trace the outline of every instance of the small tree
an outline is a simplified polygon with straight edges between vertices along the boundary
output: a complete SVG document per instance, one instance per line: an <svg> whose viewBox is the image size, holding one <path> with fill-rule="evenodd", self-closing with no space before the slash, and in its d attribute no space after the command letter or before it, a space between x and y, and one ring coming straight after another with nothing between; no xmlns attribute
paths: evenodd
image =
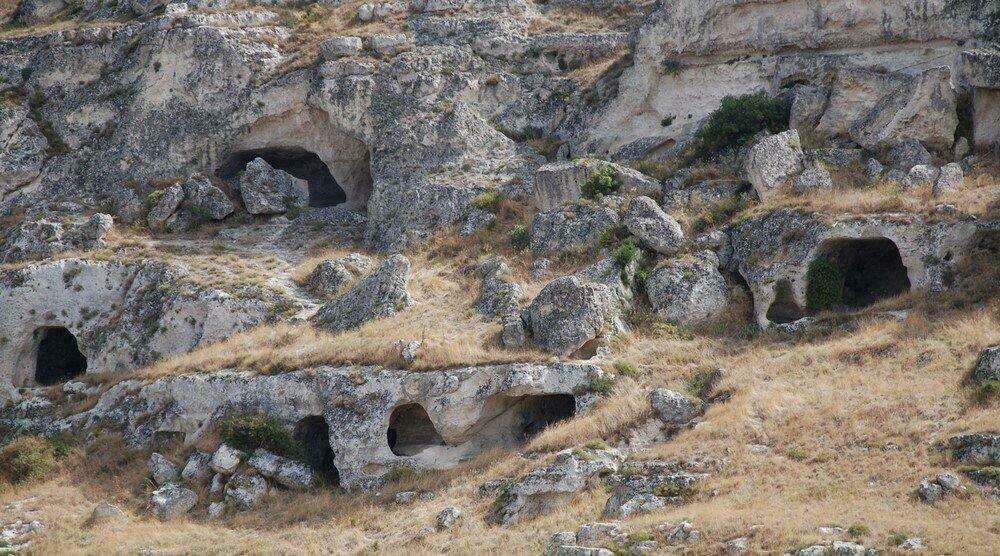
<svg viewBox="0 0 1000 556"><path fill-rule="evenodd" d="M620 183L617 176L610 165L605 164L595 169L584 183L580 185L582 196L587 199L594 199L601 195L608 195L617 191L620 187Z"/></svg>
<svg viewBox="0 0 1000 556"><path fill-rule="evenodd" d="M838 267L826 257L818 257L810 263L806 276L807 285L806 294L807 308L812 312L817 312L829 309L840 303L843 297L843 278Z"/></svg>
<svg viewBox="0 0 1000 556"><path fill-rule="evenodd" d="M772 132L780 132L788 129L790 113L790 104L784 100L771 98L764 91L740 96L728 96L723 99L720 107L707 117L695 135L692 146L694 158L703 159L727 150L740 148L746 144L758 133L765 130Z"/></svg>

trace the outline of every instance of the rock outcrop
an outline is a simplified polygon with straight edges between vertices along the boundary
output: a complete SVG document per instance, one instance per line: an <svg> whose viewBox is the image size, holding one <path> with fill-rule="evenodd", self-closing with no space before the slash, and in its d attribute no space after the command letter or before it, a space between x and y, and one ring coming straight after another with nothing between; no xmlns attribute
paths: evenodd
<svg viewBox="0 0 1000 556"><path fill-rule="evenodd" d="M322 307L313 318L314 323L320 327L337 332L356 328L371 320L391 316L409 306L412 302L407 289L410 267L409 260L401 255L394 255L382 263L357 284Z"/></svg>
<svg viewBox="0 0 1000 556"><path fill-rule="evenodd" d="M718 316L725 307L729 298L729 286L718 269L719 263L718 258L712 251L704 251L694 255L665 260L650 273L646 286L651 306L657 315L673 323L688 326L708 321L712 318Z"/></svg>

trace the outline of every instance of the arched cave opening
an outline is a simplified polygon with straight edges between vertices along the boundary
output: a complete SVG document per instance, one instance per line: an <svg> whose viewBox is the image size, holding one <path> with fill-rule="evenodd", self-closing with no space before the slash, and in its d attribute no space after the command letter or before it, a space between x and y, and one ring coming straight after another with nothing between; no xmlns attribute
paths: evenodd
<svg viewBox="0 0 1000 556"><path fill-rule="evenodd" d="M779 280L774 287L775 298L768 310L766 316L768 320L777 324L784 324L796 321L804 317L803 311L795 301L791 285L788 280Z"/></svg>
<svg viewBox="0 0 1000 556"><path fill-rule="evenodd" d="M430 447L446 445L444 441L435 428L426 411L420 404L412 403L396 407L391 414L387 434L388 445L393 453L398 456L410 456L415 455Z"/></svg>
<svg viewBox="0 0 1000 556"><path fill-rule="evenodd" d="M328 207L345 203L348 199L347 194L331 173L329 168L316 153L297 147L278 147L247 150L234 153L227 157L217 170L216 175L223 179L231 179L244 169L249 162L259 157L265 160L268 164L308 183L309 193L309 207Z"/></svg>
<svg viewBox="0 0 1000 556"><path fill-rule="evenodd" d="M821 257L830 261L838 268L843 287L842 304L849 308L861 308L869 306L880 300L907 293L911 286L907 272L896 244L887 238L877 238L855 239L844 238L831 240L824 243L817 252L817 259Z"/></svg>
<svg viewBox="0 0 1000 556"><path fill-rule="evenodd" d="M319 415L304 417L296 425L294 433L295 438L302 444L306 463L321 477L333 486L339 485L339 472L335 464L335 454L330 444L329 427L324 417Z"/></svg>
<svg viewBox="0 0 1000 556"><path fill-rule="evenodd" d="M517 409L520 420L518 431L522 438L526 439L536 435L549 426L560 421L572 418L575 414L576 406L576 401L574 396L570 394L549 394L545 395L524 396L518 400Z"/></svg>
<svg viewBox="0 0 1000 556"><path fill-rule="evenodd" d="M51 327L40 329L35 333L39 339L36 361L35 382L43 386L48 386L65 382L86 372L88 363L86 358L80 351L76 337L65 327Z"/></svg>

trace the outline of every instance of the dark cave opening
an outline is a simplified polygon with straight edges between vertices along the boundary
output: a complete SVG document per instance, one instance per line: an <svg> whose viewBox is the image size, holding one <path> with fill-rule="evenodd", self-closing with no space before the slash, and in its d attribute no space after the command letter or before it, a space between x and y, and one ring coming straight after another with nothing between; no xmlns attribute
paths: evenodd
<svg viewBox="0 0 1000 556"><path fill-rule="evenodd" d="M35 334L40 335L37 353L35 376L35 382L40 385L47 386L62 383L85 373L88 365L87 359L80 351L76 337L66 327L52 327L39 329Z"/></svg>
<svg viewBox="0 0 1000 556"><path fill-rule="evenodd" d="M294 436L303 445L305 461L316 473L330 484L335 486L339 484L339 472L335 464L335 454L330 444L329 427L324 417L319 415L304 417L296 424Z"/></svg>
<svg viewBox="0 0 1000 556"><path fill-rule="evenodd" d="M850 308L861 308L869 306L881 300L909 292L911 285L899 251L895 243L885 238L872 238L868 239L836 239L825 242L817 252L817 258L823 257L835 264L843 281L842 304Z"/></svg>
<svg viewBox="0 0 1000 556"><path fill-rule="evenodd" d="M397 407L392 412L387 433L388 444L394 455L401 456L412 456L432 446L443 446L445 443L435 428L426 411L420 404L412 403Z"/></svg>
<svg viewBox="0 0 1000 556"><path fill-rule="evenodd" d="M231 179L244 169L249 162L259 157L265 160L268 164L308 183L309 193L309 207L326 207L338 205L347 201L347 194L333 176L325 163L314 153L302 148L290 147L288 148L269 148L241 151L226 157L216 173L221 179Z"/></svg>
<svg viewBox="0 0 1000 556"><path fill-rule="evenodd" d="M575 414L576 408L575 396L568 394L546 394L546 395L524 396L518 403L518 410L520 419L519 432L524 439L536 435L549 426L560 421L572 418Z"/></svg>
<svg viewBox="0 0 1000 556"><path fill-rule="evenodd" d="M768 320L777 324L784 324L796 321L804 317L803 311L795 301L791 285L788 280L781 280L774 285L775 298L768 310L766 316Z"/></svg>

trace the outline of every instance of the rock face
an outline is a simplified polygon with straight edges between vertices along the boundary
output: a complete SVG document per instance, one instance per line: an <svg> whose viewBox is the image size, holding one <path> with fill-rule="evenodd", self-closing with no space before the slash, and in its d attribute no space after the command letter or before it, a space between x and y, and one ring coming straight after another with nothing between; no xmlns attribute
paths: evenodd
<svg viewBox="0 0 1000 556"><path fill-rule="evenodd" d="M522 520L544 513L569 501L601 473L614 473L625 459L617 450L595 450L585 456L576 453L572 450L566 450L556 455L556 461L550 466L537 468L504 489L487 518L488 523L508 526L516 524Z"/></svg>
<svg viewBox="0 0 1000 556"><path fill-rule="evenodd" d="M26 220L17 225L0 231L0 262L9 264L44 259L64 251L89 251L106 247L106 235L113 229L114 221L108 214L97 213L84 220L72 219L67 222L58 222L43 218Z"/></svg>
<svg viewBox="0 0 1000 556"><path fill-rule="evenodd" d="M696 482L706 475L678 470L674 464L663 466L654 463L654 465L630 464L636 466L634 472L619 478L605 506L604 515L610 517L623 518L660 509L669 504L679 504L684 502L684 497L690 494Z"/></svg>
<svg viewBox="0 0 1000 556"><path fill-rule="evenodd" d="M560 355L570 355L610 328L613 299L611 290L605 285L585 282L577 277L564 277L555 280L545 287L524 311L521 316L535 343L543 350Z"/></svg>
<svg viewBox="0 0 1000 556"><path fill-rule="evenodd" d="M45 161L49 145L34 119L30 118L27 103L11 105L6 103L0 104L0 146L4 155L0 160L0 199L9 193L29 184L40 174Z"/></svg>
<svg viewBox="0 0 1000 556"><path fill-rule="evenodd" d="M662 211L655 201L647 197L636 197L629 202L628 211L622 223L630 233L641 240L647 247L661 254L668 255L674 254L683 246L684 236L682 228L676 220Z"/></svg>
<svg viewBox="0 0 1000 556"><path fill-rule="evenodd" d="M186 282L186 271L169 265L141 260L129 263L75 259L65 259L0 272L0 305L6 309L0 323L0 336L8 340L0 354L0 381L19 386L36 384L37 356L40 344L51 330L64 327L75 337L80 353L86 357L86 373L117 373L148 364L165 355L186 352L200 345L211 343L270 320L287 301L272 292L249 286L230 292L206 289Z"/></svg>
<svg viewBox="0 0 1000 556"><path fill-rule="evenodd" d="M718 269L718 258L713 252L705 251L692 256L667 260L650 273L646 286L650 302L657 315L673 323L684 325L694 325L708 320L718 315L725 307L729 297L729 287Z"/></svg>
<svg viewBox="0 0 1000 556"><path fill-rule="evenodd" d="M608 229L617 227L621 219L620 215L621 197L612 197L603 199L600 203L584 202L537 213L533 219L530 231L530 249L537 256L566 253L583 252L597 248L602 234Z"/></svg>
<svg viewBox="0 0 1000 556"><path fill-rule="evenodd" d="M972 373L971 378L976 381L996 380L1000 382L1000 346L993 346L985 349L981 352Z"/></svg>
<svg viewBox="0 0 1000 556"><path fill-rule="evenodd" d="M121 429L131 446L150 446L156 436L176 434L193 443L207 430L203 425L217 425L229 415L258 414L272 416L290 428L309 419L324 421L329 429L328 448L342 487L351 488L376 486L387 471L399 466L421 469L448 469L489 447L517 445L532 431L525 430L524 419L537 414L544 421L553 394L575 396L604 374L599 367L585 364L530 364L526 363L411 373L370 367L320 367L271 376L230 371L121 382L102 395L92 410L65 418L51 414L40 416L38 422L28 424L18 406L0 414L0 423L16 422L31 430L70 430ZM443 443L417 448L404 457L393 453L386 439L393 409L409 404L420 404ZM280 462L274 469L274 480L289 488L307 487L307 480L292 466ZM239 456L230 456L224 466L213 457L212 468L231 474L239 465ZM261 465L261 476L271 472L272 466ZM24 400L29 405L38 401L33 398Z"/></svg>
<svg viewBox="0 0 1000 556"><path fill-rule="evenodd" d="M744 170L750 183L752 184L760 199L765 200L774 192L790 184L791 179L803 172L804 168L803 160L804 154L802 150L799 135L796 130L791 130L767 137L758 142L749 150L744 163Z"/></svg>
<svg viewBox="0 0 1000 556"><path fill-rule="evenodd" d="M377 267L366 277L349 290L323 306L312 319L317 326L337 332L359 327L370 320L391 316L409 306L411 301L407 288L410 266L409 260L401 255L394 255Z"/></svg>
<svg viewBox="0 0 1000 556"><path fill-rule="evenodd" d="M309 192L308 183L281 170L273 168L263 158L257 158L248 163L240 182L240 192L247 210L251 214L278 214L283 213L290 209L307 206L309 201Z"/></svg>
<svg viewBox="0 0 1000 556"><path fill-rule="evenodd" d="M949 444L955 459L960 462L981 465L997 465L1000 461L1000 434L988 432L955 436L949 439Z"/></svg>
<svg viewBox="0 0 1000 556"><path fill-rule="evenodd" d="M806 292L808 267L817 256L849 258L869 248L883 254L885 262L872 266L875 273L884 275L872 284L872 292L855 292L859 295L891 291L889 284L897 285L900 291L941 291L946 288L944 278L959 261L980 228L980 224L972 218L958 217L929 222L908 215L886 214L836 217L820 213L803 213L786 209L779 209L761 217L746 220L733 226L729 232L734 253L729 269L740 273L750 288L754 301L754 312L760 325L767 328L773 322L794 320L804 315L807 308ZM790 241L789 230L793 230L794 241ZM786 316L798 313L798 317Z"/></svg>

